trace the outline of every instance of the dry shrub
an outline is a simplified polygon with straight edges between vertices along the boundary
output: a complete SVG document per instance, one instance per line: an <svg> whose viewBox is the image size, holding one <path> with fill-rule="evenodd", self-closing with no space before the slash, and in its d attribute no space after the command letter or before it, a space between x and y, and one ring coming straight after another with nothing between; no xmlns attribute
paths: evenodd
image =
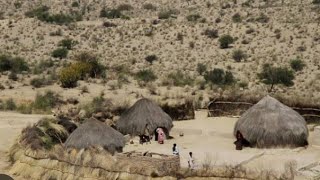
<svg viewBox="0 0 320 180"><path fill-rule="evenodd" d="M61 125L59 125L57 119L43 118L37 123L24 129L23 128L22 134L20 140L21 143L27 147L29 147L33 150L43 149L50 149L54 146L52 145L58 144L64 142L67 138L69 134L65 128Z"/></svg>

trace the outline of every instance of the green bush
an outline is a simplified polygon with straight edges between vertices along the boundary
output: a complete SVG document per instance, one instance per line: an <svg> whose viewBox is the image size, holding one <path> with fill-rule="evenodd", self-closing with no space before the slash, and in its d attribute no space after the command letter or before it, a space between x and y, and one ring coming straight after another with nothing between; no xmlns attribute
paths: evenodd
<svg viewBox="0 0 320 180"><path fill-rule="evenodd" d="M86 69L86 72L83 72L93 78L100 78L98 77L105 78L106 76L106 67L102 64L100 62L97 56L88 52L81 52L75 56L75 60L78 61L78 66L80 66L85 69ZM82 77L83 79L83 76Z"/></svg>
<svg viewBox="0 0 320 180"><path fill-rule="evenodd" d="M74 7L79 7L80 6L78 2L77 1L73 1L75 2L72 2L71 6Z"/></svg>
<svg viewBox="0 0 320 180"><path fill-rule="evenodd" d="M48 91L43 94L37 94L35 100L33 104L33 109L38 110L45 112L49 112L53 108L60 103L61 103L60 96L57 94L51 91Z"/></svg>
<svg viewBox="0 0 320 180"><path fill-rule="evenodd" d="M260 16L255 19L257 22L264 23L268 23L269 21L269 17L262 13L259 15Z"/></svg>
<svg viewBox="0 0 320 180"><path fill-rule="evenodd" d="M82 80L86 78L86 77L99 78L97 77L105 78L106 76L106 67L99 62L96 56L90 54L86 52L84 52L75 56L75 58L77 62L69 65L61 70L60 72L59 79L61 83L62 87L68 88L72 88L77 86L77 81L82 79Z"/></svg>
<svg viewBox="0 0 320 180"><path fill-rule="evenodd" d="M14 2L14 5L16 9L18 9L22 7L22 3L20 2Z"/></svg>
<svg viewBox="0 0 320 180"><path fill-rule="evenodd" d="M148 4L144 4L143 7L144 9L149 10L153 10L153 11L157 10L157 7L150 3L146 3Z"/></svg>
<svg viewBox="0 0 320 180"><path fill-rule="evenodd" d="M61 40L58 44L58 46L60 46L69 50L73 50L72 49L78 42L71 39L65 39Z"/></svg>
<svg viewBox="0 0 320 180"><path fill-rule="evenodd" d="M122 11L129 11L133 9L133 7L129 4L122 4L118 6L117 9L117 10Z"/></svg>
<svg viewBox="0 0 320 180"><path fill-rule="evenodd" d="M59 58L62 59L67 57L68 53L68 49L64 48L58 48L54 50L51 54L51 56L55 58Z"/></svg>
<svg viewBox="0 0 320 180"><path fill-rule="evenodd" d="M124 16L120 10L116 9L111 9L103 8L100 12L100 17L105 17L109 19L123 18L122 17Z"/></svg>
<svg viewBox="0 0 320 180"><path fill-rule="evenodd" d="M48 12L50 8L46 6L43 6L36 8L26 12L25 15L30 18L32 18L37 17L39 20L42 19L44 20L45 19L49 16L49 12Z"/></svg>
<svg viewBox="0 0 320 180"><path fill-rule="evenodd" d="M223 35L223 36L219 38L220 46L220 48L224 49L229 47L229 44L232 44L234 42L234 38L229 35Z"/></svg>
<svg viewBox="0 0 320 180"><path fill-rule="evenodd" d="M4 54L0 55L0 72L9 71L11 71L17 73L21 73L23 71L28 71L29 69L29 67L27 63L23 58L19 57L13 57L9 55L2 55Z"/></svg>
<svg viewBox="0 0 320 180"><path fill-rule="evenodd" d="M31 78L30 85L31 85L36 88L38 88L43 87L43 86L52 84L52 82L44 77L41 78L37 77L32 79Z"/></svg>
<svg viewBox="0 0 320 180"><path fill-rule="evenodd" d="M290 61L290 65L293 70L296 71L300 71L305 67L305 63L301 60L297 58L298 59L294 59Z"/></svg>
<svg viewBox="0 0 320 180"><path fill-rule="evenodd" d="M232 18L233 22L236 23L240 23L242 20L241 15L238 13L237 13L233 15Z"/></svg>
<svg viewBox="0 0 320 180"><path fill-rule="evenodd" d="M227 71L222 70L224 69L217 68L212 69L214 70L208 71L204 74L204 77L207 83L210 83L218 85L229 85L234 83L235 81L235 79L232 73L233 72Z"/></svg>
<svg viewBox="0 0 320 180"><path fill-rule="evenodd" d="M140 70L140 71L136 73L136 78L138 81L142 81L146 83L153 81L157 79L157 77L152 70Z"/></svg>
<svg viewBox="0 0 320 180"><path fill-rule="evenodd" d="M191 14L186 17L188 21L194 22L199 20L201 17L199 14Z"/></svg>
<svg viewBox="0 0 320 180"><path fill-rule="evenodd" d="M5 101L5 108L4 106L5 110L12 110L10 111L16 110L17 107L15 102L14 102L12 98L11 98Z"/></svg>
<svg viewBox="0 0 320 180"><path fill-rule="evenodd" d="M105 21L104 23L103 21L103 26L106 27L117 27L117 25L116 24L111 22Z"/></svg>
<svg viewBox="0 0 320 180"><path fill-rule="evenodd" d="M82 15L79 13L74 13L71 15L61 13L59 14L55 14L51 15L49 12L49 10L50 8L46 6L42 6L37 8L36 8L29 11L25 13L26 16L32 18L36 18L42 21L50 23L54 23L60 25L66 25L71 23L72 22L82 20Z"/></svg>
<svg viewBox="0 0 320 180"><path fill-rule="evenodd" d="M170 10L163 10L158 13L158 18L161 19L168 19L174 15L178 14L177 13L177 11L172 9L168 9Z"/></svg>
<svg viewBox="0 0 320 180"><path fill-rule="evenodd" d="M241 60L246 59L247 56L246 53L239 49L234 51L233 50L232 58L237 62L241 62Z"/></svg>
<svg viewBox="0 0 320 180"><path fill-rule="evenodd" d="M78 79L79 81L81 77L81 76L77 69L74 68L70 66L69 66L62 69L61 70L59 75L59 79L61 83L61 86L65 88L72 88L77 86Z"/></svg>
<svg viewBox="0 0 320 180"><path fill-rule="evenodd" d="M207 68L205 64L199 63L197 65L197 72L201 75L203 75L207 70Z"/></svg>
<svg viewBox="0 0 320 180"><path fill-rule="evenodd" d="M320 4L320 0L313 0L312 3L315 4L319 5Z"/></svg>
<svg viewBox="0 0 320 180"><path fill-rule="evenodd" d="M269 92L270 90L271 92L275 84L282 84L286 86L290 86L294 85L293 80L295 77L293 71L290 70L286 67L274 67L271 65L267 63L263 65L263 69L262 70L258 75L259 78L263 83L271 85Z"/></svg>
<svg viewBox="0 0 320 180"><path fill-rule="evenodd" d="M218 30L212 29L206 29L203 34L210 38L215 39L213 38L218 38L219 37L218 32Z"/></svg>
<svg viewBox="0 0 320 180"><path fill-rule="evenodd" d="M179 70L179 71L172 73L168 74L167 79L168 83L175 86L180 86L191 85L189 86L193 85L194 81L195 80L188 75L189 74L181 73L183 72Z"/></svg>
<svg viewBox="0 0 320 180"><path fill-rule="evenodd" d="M158 59L159 58L155 55L148 55L145 59L146 61L152 64L152 63Z"/></svg>
<svg viewBox="0 0 320 180"><path fill-rule="evenodd" d="M243 88L247 88L248 86L248 82L240 82L238 83L239 87Z"/></svg>
<svg viewBox="0 0 320 180"><path fill-rule="evenodd" d="M33 74L41 74L43 73L50 68L54 66L54 60L53 62L50 58L49 60L42 60L37 63L34 67L33 70Z"/></svg>
<svg viewBox="0 0 320 180"><path fill-rule="evenodd" d="M21 104L17 107L17 111L23 114L32 114L32 105L34 104L31 103L29 104Z"/></svg>
<svg viewBox="0 0 320 180"><path fill-rule="evenodd" d="M61 13L62 14L54 14L49 16L45 21L49 23L54 23L60 25L65 25L70 24L70 23L75 21L75 18L70 15Z"/></svg>

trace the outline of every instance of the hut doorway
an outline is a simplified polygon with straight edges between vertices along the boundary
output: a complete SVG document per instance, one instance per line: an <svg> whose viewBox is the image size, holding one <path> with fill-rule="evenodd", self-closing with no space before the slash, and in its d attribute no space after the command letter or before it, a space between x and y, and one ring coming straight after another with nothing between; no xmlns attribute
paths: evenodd
<svg viewBox="0 0 320 180"><path fill-rule="evenodd" d="M158 141L158 134L157 129L160 128L163 130L165 135L166 135L166 139L170 138L169 137L169 131L164 127L157 127L154 131L154 133L155 139L153 140Z"/></svg>

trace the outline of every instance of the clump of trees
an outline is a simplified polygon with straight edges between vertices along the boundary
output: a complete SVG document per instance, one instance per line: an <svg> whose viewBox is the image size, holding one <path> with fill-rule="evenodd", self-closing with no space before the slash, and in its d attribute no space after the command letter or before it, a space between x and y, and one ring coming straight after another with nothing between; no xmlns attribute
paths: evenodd
<svg viewBox="0 0 320 180"><path fill-rule="evenodd" d="M204 74L204 78L208 84L209 83L219 85L230 85L234 83L235 81L235 79L231 71L226 71L220 68L214 68L213 70L209 71L208 71Z"/></svg>
<svg viewBox="0 0 320 180"><path fill-rule="evenodd" d="M26 12L25 15L28 17L32 18L36 18L42 21L50 23L54 23L60 25L66 25L76 21L81 21L82 19L82 14L78 12L72 12L72 14L66 14L62 13L56 14L50 14L49 11L50 8L47 6L41 6Z"/></svg>
<svg viewBox="0 0 320 180"><path fill-rule="evenodd" d="M25 60L23 58L19 57L14 57L10 55L4 54L0 54L0 72L9 71L12 73L20 73L24 71L29 71L29 66Z"/></svg>

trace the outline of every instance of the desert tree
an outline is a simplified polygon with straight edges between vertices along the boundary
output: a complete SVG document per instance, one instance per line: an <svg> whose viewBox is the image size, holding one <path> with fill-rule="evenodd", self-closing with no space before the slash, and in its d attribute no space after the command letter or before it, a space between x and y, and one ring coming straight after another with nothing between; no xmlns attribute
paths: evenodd
<svg viewBox="0 0 320 180"><path fill-rule="evenodd" d="M270 85L270 89L267 91L271 92L276 84L281 84L287 86L287 87L295 85L293 81L295 77L293 71L289 69L286 67L275 67L270 64L266 63L267 64L264 64L261 72L259 73L258 74L258 78L264 83L268 85Z"/></svg>

